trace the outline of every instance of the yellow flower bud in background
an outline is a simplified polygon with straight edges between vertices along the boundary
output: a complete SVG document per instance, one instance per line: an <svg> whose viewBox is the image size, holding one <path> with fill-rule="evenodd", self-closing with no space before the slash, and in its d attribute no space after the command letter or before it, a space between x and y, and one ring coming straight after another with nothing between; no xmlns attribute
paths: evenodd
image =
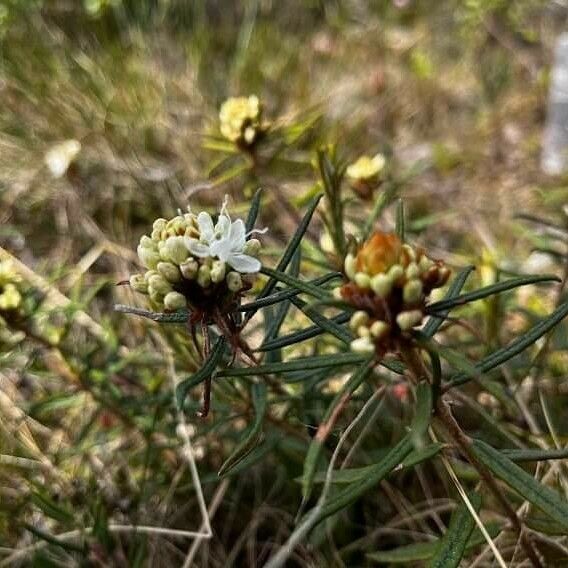
<svg viewBox="0 0 568 568"><path fill-rule="evenodd" d="M177 310L182 309L187 307L187 300L182 294L175 291L173 291L166 294L163 301L166 309L174 311Z"/></svg>
<svg viewBox="0 0 568 568"><path fill-rule="evenodd" d="M0 310L13 310L19 307L22 300L22 297L16 286L12 282L4 285L0 294Z"/></svg>

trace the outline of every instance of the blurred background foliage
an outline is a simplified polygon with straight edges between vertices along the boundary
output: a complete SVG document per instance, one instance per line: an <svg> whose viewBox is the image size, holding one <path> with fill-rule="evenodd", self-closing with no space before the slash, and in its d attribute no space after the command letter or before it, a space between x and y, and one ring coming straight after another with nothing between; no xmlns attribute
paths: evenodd
<svg viewBox="0 0 568 568"><path fill-rule="evenodd" d="M454 267L479 266L471 282L488 285L509 274L554 272L562 277L568 252L566 177L545 177L538 165L554 39L566 27L568 7L564 1L525 0L365 1L269 0L188 2L180 0L2 0L0 12L0 260L19 258L16 269L33 291L33 320L19 320L17 341L3 341L0 359L0 549L4 558L41 542L18 560L23 565L182 565L192 544L189 540L109 531L109 523L136 523L194 531L201 525L194 484L184 458L168 369L170 358L186 377L198 368L201 360L181 328L155 325L113 313L114 302L137 304L132 291L114 285L136 271L135 245L156 217L172 217L178 208L217 207L228 192L232 211L244 217L255 188L267 188L258 226L268 226L265 261L273 262L296 228L302 209L316 190L315 150L332 143L343 161L382 151L387 158L389 177L405 199L408 236ZM251 402L226 378L215 384L214 420L197 421L198 391L186 410L206 499L212 508L214 537L190 555L196 566L261 565L291 533L301 497L299 482L306 449L328 403L345 377L340 372L330 381L286 385L295 404L279 406L276 398L256 459L219 478L216 474L254 418ZM455 491L436 461L414 471L404 470L352 506L343 524L334 518L294 552L290 566L390 564L366 554L435 540L455 507ZM464 424L470 432L508 448L552 441L562 447L567 435L568 328L564 325L549 341L516 359L492 381L463 392L457 398ZM448 327L444 341L475 358L501 346L551 310L565 294L530 287L469 306L462 311L474 329ZM257 165L219 143L217 109L228 96L258 94L283 146L278 160ZM350 456L359 466L376 461L399 436L411 413L405 389L389 376L386 397L378 402L364 439ZM46 154L58 143L72 139L80 141L80 150L64 177L53 177L45 163ZM318 216L313 222L301 273L315 272L326 259L317 251L322 222ZM566 551L566 538L535 516L553 563ZM324 353L334 350L333 339L319 339L284 350L284 356ZM351 196L346 229L364 222L372 206ZM380 381L376 376L353 400L352 416ZM87 528L93 531L83 540L58 540L54 535ZM514 533L506 533L501 544L507 559L515 553ZM393 228L395 213L388 207L378 223L385 229ZM297 312L283 329L305 328L307 320ZM481 565L493 565L481 546L471 552ZM566 491L566 469L559 466L557 476ZM463 481L475 474L458 462ZM489 522L500 518L487 506Z"/></svg>

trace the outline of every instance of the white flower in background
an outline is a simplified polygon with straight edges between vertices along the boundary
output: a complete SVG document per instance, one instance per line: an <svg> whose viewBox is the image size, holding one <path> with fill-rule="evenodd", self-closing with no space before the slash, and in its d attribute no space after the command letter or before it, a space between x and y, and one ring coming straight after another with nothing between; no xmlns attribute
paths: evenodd
<svg viewBox="0 0 568 568"><path fill-rule="evenodd" d="M81 145L79 141L72 139L54 145L45 155L44 161L54 178L60 178L66 173L69 167L81 150Z"/></svg>
<svg viewBox="0 0 568 568"><path fill-rule="evenodd" d="M261 267L260 261L251 254L257 252L256 240L247 241L247 237L254 233L263 233L267 230L254 230L247 233L244 223L240 218L232 222L227 211L225 200L216 224L214 224L210 214L204 212L198 213L197 220L200 232L200 239L185 237L185 244L192 255L202 258L209 257L215 257L226 263L234 270L241 273L254 273L259 271Z"/></svg>
<svg viewBox="0 0 568 568"><path fill-rule="evenodd" d="M252 95L248 97L233 97L228 99L222 104L219 115L221 132L224 137L233 142L243 139L249 146L254 141L260 124L261 107L260 102L257 96Z"/></svg>

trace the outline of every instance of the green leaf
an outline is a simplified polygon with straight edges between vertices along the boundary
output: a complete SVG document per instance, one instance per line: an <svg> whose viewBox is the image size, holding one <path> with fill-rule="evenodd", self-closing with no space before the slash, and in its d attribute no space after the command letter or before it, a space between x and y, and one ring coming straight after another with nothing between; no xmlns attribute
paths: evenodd
<svg viewBox="0 0 568 568"><path fill-rule="evenodd" d="M59 504L54 502L47 493L40 493L35 491L30 494L31 502L36 506L48 517L56 520L61 523L72 523L74 519L73 513Z"/></svg>
<svg viewBox="0 0 568 568"><path fill-rule="evenodd" d="M376 193L378 194L372 211L368 218L363 231L363 239L367 239L371 233L376 222L386 207L392 202L395 197L400 185L396 182L391 180L386 182L383 190Z"/></svg>
<svg viewBox="0 0 568 568"><path fill-rule="evenodd" d="M452 282L444 299L444 301L457 297L461 291L471 273L475 270L475 266L468 266L461 271ZM422 331L426 337L433 337L441 326L445 318L449 312L449 310L445 310L437 316L431 316L426 323Z"/></svg>
<svg viewBox="0 0 568 568"><path fill-rule="evenodd" d="M179 382L176 388L176 397L177 403L181 409L186 397L191 389L207 379L212 375L223 356L226 344L225 338L219 337L216 341L208 357L200 369L188 378Z"/></svg>
<svg viewBox="0 0 568 568"><path fill-rule="evenodd" d="M472 515L465 504L461 503L452 515L448 528L439 543L434 556L429 564L429 568L457 568L465 552L467 544L473 531L475 524ZM474 509L478 512L481 505L481 499L479 495L470 493L469 497Z"/></svg>
<svg viewBox="0 0 568 568"><path fill-rule="evenodd" d="M120 304L116 304L114 307L114 311L124 313L140 316L161 323L168 323L179 324L186 323L190 315L189 310L180 310L170 313L153 312L131 306Z"/></svg>
<svg viewBox="0 0 568 568"><path fill-rule="evenodd" d="M242 312L246 312L255 311L261 308L278 303L291 298L300 294L303 291L293 288L286 288L275 293L252 302L241 305L235 310ZM311 285L320 286L334 279L342 277L341 273L336 272L334 273L330 273L316 279L306 282Z"/></svg>
<svg viewBox="0 0 568 568"><path fill-rule="evenodd" d="M24 528L40 539L50 544L61 548L70 552L75 552L84 553L87 551L85 547L66 540L61 540L55 536L37 527L25 522L23 524Z"/></svg>
<svg viewBox="0 0 568 568"><path fill-rule="evenodd" d="M376 552L367 555L368 558L377 562L388 564L404 564L415 563L428 560L433 557L439 545L438 541L419 543L402 546L392 550ZM467 550L474 548L486 542L482 533L476 528L465 546ZM495 522L486 524L485 527L489 535L493 538L497 536L502 530L502 526Z"/></svg>
<svg viewBox="0 0 568 568"><path fill-rule="evenodd" d="M287 346L302 342L320 335L325 331L321 326L315 325L305 329L294 332L287 335L276 338L261 345L257 350L261 352L268 351L275 349L280 349ZM339 325L348 322L351 316L352 315L343 313L327 320Z"/></svg>
<svg viewBox="0 0 568 568"><path fill-rule="evenodd" d="M560 280L556 275L536 275L534 276L525 276L511 279L478 289L478 290L430 304L426 308L427 313L436 313L450 310L456 307L519 287L544 282L559 282Z"/></svg>
<svg viewBox="0 0 568 568"><path fill-rule="evenodd" d="M304 371L349 365L358 365L366 360L368 356L356 353L347 352L334 355L330 355L298 358L283 362L279 362L252 367L242 368L229 368L218 370L217 377L244 376L284 373L299 371Z"/></svg>
<svg viewBox="0 0 568 568"><path fill-rule="evenodd" d="M317 517L314 525L331 515L343 509L353 503L362 495L378 484L382 480L393 471L398 468L412 450L413 446L412 440L409 433L378 463L372 466L368 473L367 477L359 482L350 485L333 496L324 506Z"/></svg>
<svg viewBox="0 0 568 568"><path fill-rule="evenodd" d="M260 207L260 203L262 195L262 190L260 187L255 193L251 201L251 203L245 224L247 233L253 230L259 213Z"/></svg>
<svg viewBox="0 0 568 568"><path fill-rule="evenodd" d="M430 424L432 416L433 405L432 388L428 383L422 381L416 388L416 408L411 433L412 440L415 448L419 449L424 447L423 439L422 439Z"/></svg>
<svg viewBox="0 0 568 568"><path fill-rule="evenodd" d="M553 490L537 481L524 470L498 451L481 440L473 439L471 447L477 458L496 476L512 488L522 497L563 526L568 530L568 503L565 498Z"/></svg>
<svg viewBox="0 0 568 568"><path fill-rule="evenodd" d="M251 453L260 442L262 437L262 426L267 404L267 389L265 383L258 383L252 385L252 399L255 412L255 417L251 426L242 439L228 458L219 469L218 476L222 476L230 473L232 469Z"/></svg>
<svg viewBox="0 0 568 568"><path fill-rule="evenodd" d="M500 450L502 454L512 461L517 462L546 461L545 460L565 459L568 458L568 448L562 448L558 449L552 449L548 450L538 449L516 449Z"/></svg>
<svg viewBox="0 0 568 568"><path fill-rule="evenodd" d="M541 337L551 330L568 315L568 302L562 304L549 316L534 326L528 333L512 342L507 346L496 351L481 361L475 364L475 368L481 373L486 373L514 357L521 352L535 343ZM470 376L461 373L449 379L444 388L444 390L469 382Z"/></svg>
<svg viewBox="0 0 568 568"><path fill-rule="evenodd" d="M276 268L277 271L282 272L287 268L296 250L300 245L303 237L322 196L322 193L313 199L308 209L298 227L294 235L285 250ZM270 295L276 285L277 281L275 278L270 278L257 297L257 301ZM249 319L254 315L254 312L250 312L246 319Z"/></svg>
<svg viewBox="0 0 568 568"><path fill-rule="evenodd" d="M349 344L353 339L353 337L349 330L330 319L322 315L310 305L294 297L291 302L302 311L310 320L324 331L334 336L344 343Z"/></svg>
<svg viewBox="0 0 568 568"><path fill-rule="evenodd" d="M371 373L374 365L373 358L367 355L363 363L352 375L349 379L336 394L326 410L325 414L322 419L321 423L325 424L329 421L338 405L344 401L345 397L349 397L368 377ZM304 467L302 479L302 491L304 503L309 497L313 484L314 477L318 466L320 456L323 449L323 445L327 436L324 436L321 440L317 433L310 444L304 463Z"/></svg>
<svg viewBox="0 0 568 568"><path fill-rule="evenodd" d="M262 273L269 276L274 279L282 282L302 292L310 295L321 300L326 299L330 297L329 293L323 289L308 282L301 280L283 272L266 267L263 266L260 271Z"/></svg>

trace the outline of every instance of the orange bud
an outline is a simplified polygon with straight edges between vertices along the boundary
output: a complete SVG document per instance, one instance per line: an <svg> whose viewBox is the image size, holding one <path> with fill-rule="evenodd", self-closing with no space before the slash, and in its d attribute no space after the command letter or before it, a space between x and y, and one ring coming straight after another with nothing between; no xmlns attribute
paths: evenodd
<svg viewBox="0 0 568 568"><path fill-rule="evenodd" d="M401 254L402 244L398 236L393 233L389 233L375 232L359 251L356 258L356 267L358 272L363 272L371 276L385 272L392 266L398 263Z"/></svg>

